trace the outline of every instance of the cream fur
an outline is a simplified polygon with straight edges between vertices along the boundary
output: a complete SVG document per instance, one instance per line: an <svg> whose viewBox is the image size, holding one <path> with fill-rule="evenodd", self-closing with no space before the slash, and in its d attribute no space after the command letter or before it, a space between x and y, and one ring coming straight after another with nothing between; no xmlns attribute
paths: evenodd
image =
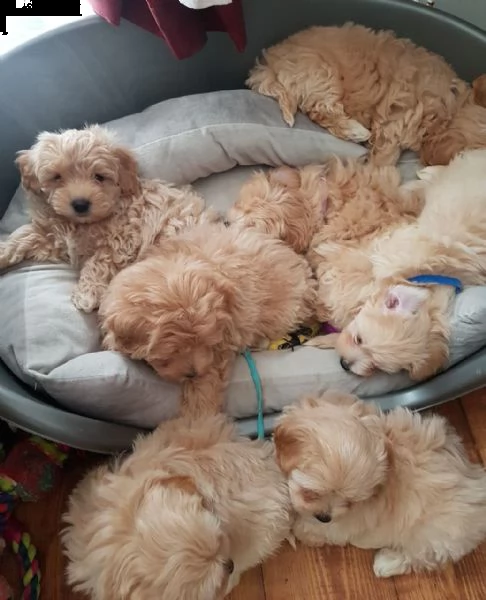
<svg viewBox="0 0 486 600"><path fill-rule="evenodd" d="M458 436L442 417L413 414L402 407L384 415L374 406L347 395L328 393L319 398L309 398L285 411L276 428L274 436L278 462L288 478L291 500L298 514L294 529L295 537L305 544L320 546L325 544L346 545L376 549L373 572L380 577L387 577L415 571L436 569L451 561L458 561L486 539L486 474L482 467L469 461Z"/></svg>
<svg viewBox="0 0 486 600"><path fill-rule="evenodd" d="M66 526L62 536L69 563L67 571L69 583L95 600L220 600L237 584L241 574L270 556L289 535L293 517L285 479L276 465L272 444L239 438L234 427L220 415L194 421L181 419L164 423L153 433L137 441L130 456L95 469L74 489L64 521Z"/></svg>
<svg viewBox="0 0 486 600"><path fill-rule="evenodd" d="M312 249L319 258L317 268L320 315L344 330L337 339L316 338L308 344L323 347L335 346L351 371L362 376L370 375L376 369L391 373L404 369L417 381L431 376L446 365L448 354L450 305L455 293L452 287L439 285L421 286L407 283L407 278L420 274L446 275L459 278L464 285L480 285L486 282L486 150L472 150L459 155L446 167L429 167L420 173L421 182L414 182L415 193L421 185L425 200L425 207L416 222L399 226L374 238L364 246L350 247L340 244L322 242Z"/></svg>
<svg viewBox="0 0 486 600"><path fill-rule="evenodd" d="M395 164L403 148L419 151L425 164L447 164L454 155L465 148L486 147L486 108L475 106L471 89L441 57L404 39L398 38L390 31L374 31L359 25L349 23L341 27L313 27L295 34L265 51L262 59L251 71L246 83L251 89L278 100L284 120L292 127L296 111L300 109L314 121L338 137L358 142L370 141L370 158L376 164Z"/></svg>
<svg viewBox="0 0 486 600"><path fill-rule="evenodd" d="M183 407L192 413L219 410L223 402L223 394L237 352L280 337L312 318L316 299L316 284L307 261L280 242L263 233L215 224L204 224L164 242L146 259L124 270L114 278L99 311L105 348L119 351L135 359L144 359L164 378L183 383Z"/></svg>
<svg viewBox="0 0 486 600"><path fill-rule="evenodd" d="M65 262L80 269L79 279L72 296L73 303L78 309L89 312L97 308L111 279L118 271L142 257L151 246L201 221L215 221L218 217L210 211L204 211L204 200L188 187L179 188L159 180L146 180L139 178L136 160L130 151L118 145L108 131L98 126L91 126L81 130L67 130L60 133L41 133L36 144L29 150L20 152L17 161L22 177L22 183L30 199L32 223L16 230L5 243L0 244L0 268L7 268L25 260L40 262ZM79 200L89 202L89 209L84 213L76 213L72 204Z"/></svg>

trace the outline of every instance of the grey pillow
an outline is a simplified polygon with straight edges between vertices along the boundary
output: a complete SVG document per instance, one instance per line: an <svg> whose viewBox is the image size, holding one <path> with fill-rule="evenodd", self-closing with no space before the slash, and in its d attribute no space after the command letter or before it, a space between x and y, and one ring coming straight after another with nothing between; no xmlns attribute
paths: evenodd
<svg viewBox="0 0 486 600"><path fill-rule="evenodd" d="M80 313L71 304L70 295L77 276L70 267L55 265L22 265L3 274L0 287L0 357L19 378L35 388L40 387L70 410L109 420L150 428L178 412L179 387L160 380L146 364L132 361L116 353L100 351L96 316ZM286 127L274 102L247 91L234 91L187 97L158 104L141 113L109 123L120 139L135 148L145 175L164 178L182 183L196 181L195 186L209 202L224 211L233 203L242 184L255 168L235 165L298 165L323 161L331 153L352 156L363 155L363 147L335 139L300 115L294 130ZM345 373L340 367L334 352L301 347L294 351L262 352L254 354L263 384L266 411L279 410L303 394L337 387L363 395L375 395L410 385L409 379L401 374L394 377L380 375L364 380ZM486 288L469 288L457 298L453 323L452 362L456 362L484 345L486 338ZM256 410L255 393L245 360L237 360L227 396L227 411L234 417L252 416ZM0 225L5 234L28 220L23 193L19 189ZM419 162L412 153L402 158L401 168L405 179L413 178Z"/></svg>

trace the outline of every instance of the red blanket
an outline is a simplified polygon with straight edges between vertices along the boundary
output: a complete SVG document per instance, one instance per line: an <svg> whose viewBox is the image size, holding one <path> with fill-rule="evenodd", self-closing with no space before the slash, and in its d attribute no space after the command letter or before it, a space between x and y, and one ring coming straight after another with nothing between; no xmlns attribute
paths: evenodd
<svg viewBox="0 0 486 600"><path fill-rule="evenodd" d="M176 57L180 59L189 57L197 52L203 47L207 40L206 31L219 31L228 32L238 51L243 51L246 44L246 35L241 0L233 0L231 4L216 6L200 10L196 10L185 7L177 0L89 0L95 12L111 24L118 26L122 17L150 32L164 39Z"/></svg>

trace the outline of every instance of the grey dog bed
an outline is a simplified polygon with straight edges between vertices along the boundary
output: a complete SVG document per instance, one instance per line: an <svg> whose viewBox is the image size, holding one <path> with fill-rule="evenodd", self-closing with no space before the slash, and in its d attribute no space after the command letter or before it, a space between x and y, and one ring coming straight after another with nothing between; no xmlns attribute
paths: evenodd
<svg viewBox="0 0 486 600"><path fill-rule="evenodd" d="M300 3L298 17L289 2L279 2L278 22L270 35L257 24L274 0L259 4L246 2L250 47L243 57L224 50L226 41L216 34L202 53L186 62L175 62L156 39L125 23L116 31L94 18L79 26L70 26L12 54L5 60L7 85L0 92L0 126L5 127L0 149L0 200L7 210L0 224L4 236L26 220L25 199L18 186L18 175L11 165L15 151L31 144L38 130L81 125L83 121L104 122L119 115L135 113L108 123L121 140L136 150L144 175L180 182L193 182L210 203L224 210L234 201L242 182L257 165L301 164L324 161L330 153L359 157L364 148L335 139L300 115L294 130L286 127L274 102L243 90L210 93L212 89L240 87L250 64L261 48L310 23L342 22L350 17L376 27L391 27L446 55L464 77L471 78L486 69L476 58L486 50L486 38L480 31L442 15L398 2L387 2L387 19L377 10L383 3L369 1L326 3L326 11L334 15L332 19L323 14L323 4L307 0ZM67 265L23 265L2 274L0 281L0 356L6 368L0 371L0 416L26 429L75 446L100 451L115 451L128 445L139 428L150 428L178 411L178 388L160 380L148 367L113 353L100 351L95 316L78 313L68 300L76 275ZM264 388L266 413L273 414L305 393L337 388L378 400L385 408L398 403L423 408L484 384L486 377L482 364L486 342L486 288L468 288L458 297L454 311L450 369L429 382L412 387L406 375L378 375L365 380L343 372L333 352L301 347L294 351L263 352L255 355ZM237 362L227 396L227 412L239 419L243 432L254 434L255 393L245 361ZM35 103L22 95L24 82L18 76L41 82L40 71L57 93L43 86ZM412 154L402 157L401 169L405 179L413 178L418 162ZM452 37L461 49L461 57L448 55ZM160 102L138 113L156 100L195 92L202 93ZM123 78L115 64L119 55L126 61ZM436 33L422 40L419 34L424 26ZM272 416L266 416L267 429L272 427ZM447 35L449 43L440 42L439 35Z"/></svg>

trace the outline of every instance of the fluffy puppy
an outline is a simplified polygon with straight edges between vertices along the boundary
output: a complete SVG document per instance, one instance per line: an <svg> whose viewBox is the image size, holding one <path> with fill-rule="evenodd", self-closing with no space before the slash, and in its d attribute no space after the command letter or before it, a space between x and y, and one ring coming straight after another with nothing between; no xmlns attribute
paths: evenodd
<svg viewBox="0 0 486 600"><path fill-rule="evenodd" d="M420 193L401 185L401 177L397 167L378 167L356 160L333 157L323 165L313 165L300 168L281 167L267 172L257 172L242 186L238 199L228 213L228 221L260 230L284 241L297 252L307 252L311 243L318 244L324 241L349 242L354 244L390 227L404 219L416 217L421 211L423 203Z"/></svg>
<svg viewBox="0 0 486 600"><path fill-rule="evenodd" d="M294 535L303 543L312 545L335 544L377 549L374 561L374 573L380 577L388 577L425 569L431 570L460 559L486 539L486 474L481 466L473 464L468 460L460 439L444 418L437 416L422 416L401 408L384 415L373 406L347 395L328 393L319 398L309 398L288 409L277 425L274 436L278 462L289 481L289 489L293 505L299 515L294 525Z"/></svg>
<svg viewBox="0 0 486 600"><path fill-rule="evenodd" d="M407 278L424 273L444 275L457 278L465 285L484 285L486 281L486 150L475 150L456 157L448 167L429 167L420 174L425 180L425 206L416 223L396 229L392 234L376 240L371 249L375 281L374 288L353 321L344 330L337 341L337 349L343 359L343 364L359 375L369 375L377 368L390 373L405 369L415 381L428 378L444 367L448 359L450 311L455 297L455 290L452 286L436 285L417 285L409 282Z"/></svg>
<svg viewBox="0 0 486 600"><path fill-rule="evenodd" d="M419 381L432 376L447 364L449 354L450 314L456 291L452 285L411 283L408 278L424 274L441 275L459 279L463 285L482 285L486 283L486 149L468 151L458 156L447 166L429 167L420 172L422 191L425 197L425 206L417 220L372 239L368 245L359 249L325 243L313 248L321 260L318 276L321 318L327 309L332 323L345 328L336 339L316 338L308 343L322 347L336 346L343 368L361 376L369 376L377 369L390 373L407 370L412 379ZM342 322L332 320L339 316L344 317Z"/></svg>
<svg viewBox="0 0 486 600"><path fill-rule="evenodd" d="M68 582L96 600L221 600L238 582L241 574L270 556L289 535L293 517L286 482L275 461L273 445L269 442L252 441L238 436L235 428L219 415L199 420L180 420L165 422L153 433L136 441L131 455L110 466L97 467L74 489L64 520L67 526L62 535L68 561Z"/></svg>
<svg viewBox="0 0 486 600"><path fill-rule="evenodd" d="M446 164L461 150L486 146L486 109L475 104L471 89L441 57L404 39L397 38L392 31L374 31L365 27L349 23L341 27L313 27L295 34L264 52L262 61L257 63L250 73L246 83L252 90L278 100L284 120L292 127L296 111L300 109L314 121L338 137L357 142L370 141L370 159L377 164L396 164L402 149L420 151L424 164Z"/></svg>
<svg viewBox="0 0 486 600"><path fill-rule="evenodd" d="M0 268L6 268L25 260L40 262L65 262L79 269L79 279L72 295L73 304L79 309L88 312L97 308L110 281L117 272L140 257L163 237L171 236L202 220L215 220L216 216L210 212L204 213L204 201L188 187L179 188L159 180L146 180L139 178L136 161L132 153L115 142L108 131L98 126L91 126L81 130L68 130L57 133L41 133L31 149L20 152L16 161L20 169L23 186L30 200L32 223L21 227L4 243L0 244Z"/></svg>
<svg viewBox="0 0 486 600"><path fill-rule="evenodd" d="M237 352L280 337L312 318L316 296L316 284L307 261L278 240L257 231L225 227L221 224L203 224L160 244L159 248L147 258L127 268L115 277L100 307L100 316L105 348L121 352L134 359L145 359L162 378L183 383L183 410L207 412L220 409L231 368Z"/></svg>

